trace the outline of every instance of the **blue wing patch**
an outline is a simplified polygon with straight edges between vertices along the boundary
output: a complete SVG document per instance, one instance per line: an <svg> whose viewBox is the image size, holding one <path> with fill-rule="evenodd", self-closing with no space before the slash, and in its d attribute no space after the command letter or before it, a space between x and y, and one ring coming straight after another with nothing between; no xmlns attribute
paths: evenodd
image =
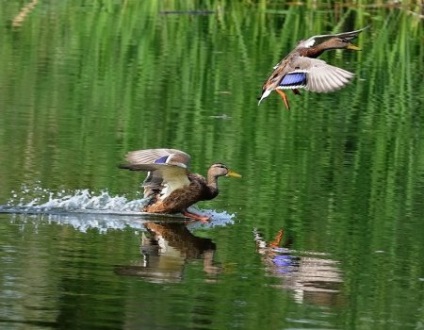
<svg viewBox="0 0 424 330"><path fill-rule="evenodd" d="M162 157L161 157L155 160L154 163L159 164L165 164L169 156L164 156Z"/></svg>
<svg viewBox="0 0 424 330"><path fill-rule="evenodd" d="M298 86L305 86L307 82L307 76L305 72L293 72L295 73L290 73L284 76L281 81L280 80L279 86L283 87Z"/></svg>

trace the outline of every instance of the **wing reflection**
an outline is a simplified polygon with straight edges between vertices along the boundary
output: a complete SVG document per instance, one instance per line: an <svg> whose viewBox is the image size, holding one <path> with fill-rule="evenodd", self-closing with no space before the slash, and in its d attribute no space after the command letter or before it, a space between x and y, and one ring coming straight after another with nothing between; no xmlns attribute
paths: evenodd
<svg viewBox="0 0 424 330"><path fill-rule="evenodd" d="M203 259L203 268L206 273L213 275L219 273L219 268L213 262L213 256L217 246L209 239L195 236L187 229L186 224L179 222L146 222L144 225L148 232L142 234L140 249L142 258L136 265L122 266L118 266L114 269L116 274L128 276L138 276L150 282L178 282L182 279L185 264L192 260Z"/></svg>
<svg viewBox="0 0 424 330"><path fill-rule="evenodd" d="M279 247L285 231L280 230L273 241L269 242L265 241L259 232L255 229L254 234L258 252L262 256L262 260L266 267L267 272L271 275L282 280L282 288L293 291L295 300L299 303L311 303L323 306L336 306L341 304L343 299L340 290L342 283L343 283L337 261L327 259L325 254L310 252L304 252L300 253L285 247Z"/></svg>

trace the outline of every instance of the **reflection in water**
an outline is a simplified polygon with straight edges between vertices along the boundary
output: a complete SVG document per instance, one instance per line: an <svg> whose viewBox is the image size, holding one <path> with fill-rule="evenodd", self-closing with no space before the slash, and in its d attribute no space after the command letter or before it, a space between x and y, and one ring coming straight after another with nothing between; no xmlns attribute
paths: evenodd
<svg viewBox="0 0 424 330"><path fill-rule="evenodd" d="M258 231L254 228L254 235L257 248L268 273L274 277L282 279L282 288L294 291L295 301L299 303L311 303L323 306L335 306L341 303L340 287L343 281L339 270L337 266L338 262L330 259L326 259L324 254L308 252L299 254L300 253L285 247L279 247L284 235L284 231L280 230L273 241L267 243Z"/></svg>
<svg viewBox="0 0 424 330"><path fill-rule="evenodd" d="M143 258L136 265L124 266L119 266L115 268L115 272L120 275L133 276L138 276L150 282L179 282L182 278L185 264L190 260L203 258L203 269L207 274L214 275L219 272L219 268L213 264L213 256L217 246L210 239L194 236L187 228L186 224L179 222L152 222L144 223L148 235L142 234L140 250Z"/></svg>

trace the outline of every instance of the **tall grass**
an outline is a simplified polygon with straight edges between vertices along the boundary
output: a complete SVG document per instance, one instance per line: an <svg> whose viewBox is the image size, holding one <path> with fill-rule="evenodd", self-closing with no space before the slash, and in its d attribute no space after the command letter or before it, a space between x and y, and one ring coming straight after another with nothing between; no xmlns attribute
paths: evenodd
<svg viewBox="0 0 424 330"><path fill-rule="evenodd" d="M1 102L9 115L3 117L3 145L7 145L6 140L13 139L17 144L12 156L8 148L2 148L3 156L34 170L33 163L46 162L29 176L51 176L50 165L56 172L78 177L79 169L102 160L110 162L132 148L166 145L172 142L175 147L189 148L201 164L236 154L241 162L249 164L254 157L268 173L275 164L284 164L286 157L299 157L296 142L303 133L320 141L323 128L330 134L352 134L353 129L381 126L380 139L385 142L386 136L383 128L409 131L421 115L417 110L422 102L420 96L422 61L414 60L423 55L423 29L416 19L395 9L363 9L339 7L337 14L331 10L309 10L307 6L287 6L284 11L272 13L268 9L276 4L263 2L239 3L216 2L199 6L196 2L172 3L151 2L143 3L129 1L121 4L109 1L88 3L82 2L69 4L39 3L17 30L3 26L1 53L2 57L0 82L4 92ZM297 109L288 115L280 113L279 107L271 97L261 109L256 107L255 97L259 94L261 84L272 67L300 39L314 34L343 31L362 27L372 25L358 38L362 53L330 53L324 59L356 72L358 78L348 89L336 94L320 95L306 93L299 97L292 97ZM100 182L94 177L87 179L95 186L108 185L107 179L115 169L101 167L97 176L107 181ZM166 12L191 10L200 9L215 11L211 15L175 14L160 14ZM11 2L2 13L5 21L12 18L20 9ZM229 125L208 116L222 114L233 117ZM113 148L102 147L93 152L93 145L100 142ZM321 156L327 165L332 156L327 151ZM317 103L332 111L313 111ZM285 185L291 181L282 175L280 184ZM281 155L269 152L267 148L282 151ZM399 118L408 125L397 127ZM232 139L219 140L223 133ZM68 163L60 161L65 157L74 160ZM313 147L325 147L316 142L311 142ZM14 107L26 115L17 116ZM311 133L310 127L317 127L317 133ZM44 151L47 139L51 149ZM93 169L88 167L87 177ZM227 146L222 152L222 143Z"/></svg>
<svg viewBox="0 0 424 330"><path fill-rule="evenodd" d="M402 2L402 8L387 8L382 1L371 7L371 2L326 2L318 9L311 0L299 6L263 1L164 2L160 1L105 1L39 2L17 27L12 28L13 18L21 11L20 2L8 1L3 4L1 13L0 54L0 160L0 197L6 196L21 183L39 180L50 187L107 189L119 193L138 190L140 177L117 171L116 165L129 149L169 146L192 153L194 170L204 172L207 164L217 160L224 161L242 173L244 181L225 185L225 196L213 204L238 213L246 225L262 227L267 237L283 225L296 239L297 248L332 250L340 259L350 261L345 270L349 279L347 289L365 296L368 288L379 297L390 292L387 273L400 257L404 258L404 270L412 280L404 285L413 288L424 268L416 263L423 254L421 213L424 181L423 107L424 33L422 22L416 14L422 10L418 1ZM289 95L293 109L287 113L277 95L272 95L258 108L256 100L264 80L278 61L301 39L312 35L357 29L369 25L357 40L363 52L331 52L322 57L331 63L356 73L356 78L350 86L336 93L323 95L305 92L301 96ZM377 261L383 265L363 287L355 286L361 279L361 267L374 267L374 251L384 251ZM383 312L393 308L397 301L366 300L362 307L359 301L351 301L362 313L373 303ZM411 251L404 251L403 240L414 241ZM233 229L219 243L230 245ZM346 314L345 322L362 319ZM188 10L206 10L214 13L193 13ZM375 287L375 280L382 284L383 288Z"/></svg>

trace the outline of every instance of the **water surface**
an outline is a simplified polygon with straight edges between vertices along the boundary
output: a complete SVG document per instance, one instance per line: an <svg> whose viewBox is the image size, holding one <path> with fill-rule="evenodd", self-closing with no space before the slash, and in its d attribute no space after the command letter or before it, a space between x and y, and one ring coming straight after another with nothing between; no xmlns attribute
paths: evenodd
<svg viewBox="0 0 424 330"><path fill-rule="evenodd" d="M199 5L162 2L116 1L34 2L25 9L20 1L5 1L1 12L0 55L0 206L34 208L44 205L42 214L0 214L0 326L6 329L36 328L163 329L295 329L299 328L354 329L419 329L423 327L424 251L422 208L424 199L423 100L423 22L400 8L310 8L306 6L257 5L238 2ZM210 225L115 214L138 206L142 174L117 169L127 151L155 147L172 147L191 153L193 170L204 174L211 162L222 161L242 174L243 179L220 179L221 194L214 200L198 205L214 216ZM352 84L336 93L289 95L292 109L286 112L278 95L271 95L258 108L256 98L263 82L274 66L299 40L312 35L358 29L370 25L357 40L362 52L329 52L321 58L356 74ZM283 227L284 236L279 248L268 245ZM52 207L63 207L59 213L52 214Z"/></svg>

